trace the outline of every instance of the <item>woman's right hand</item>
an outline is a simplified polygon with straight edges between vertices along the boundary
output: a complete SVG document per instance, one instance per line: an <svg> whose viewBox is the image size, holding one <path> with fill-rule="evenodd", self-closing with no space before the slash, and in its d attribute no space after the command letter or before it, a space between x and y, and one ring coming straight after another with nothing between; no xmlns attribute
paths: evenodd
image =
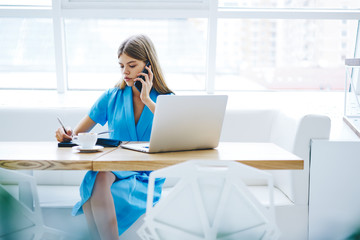
<svg viewBox="0 0 360 240"><path fill-rule="evenodd" d="M61 127L57 129L56 134L56 139L60 142L69 142L72 140L73 130L72 132L71 128L66 128L66 133L62 127Z"/></svg>

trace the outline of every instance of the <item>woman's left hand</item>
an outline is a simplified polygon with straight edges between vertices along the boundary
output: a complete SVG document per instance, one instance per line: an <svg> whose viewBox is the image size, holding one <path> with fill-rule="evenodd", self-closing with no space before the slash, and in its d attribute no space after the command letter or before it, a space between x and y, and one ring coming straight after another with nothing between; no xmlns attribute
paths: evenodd
<svg viewBox="0 0 360 240"><path fill-rule="evenodd" d="M151 64L149 67L145 66L148 72L147 74L142 72L137 75L140 76L144 76L145 80L144 80L140 78L136 78L136 80L141 82L142 84L142 89L140 95L140 99L141 99L143 103L147 105L148 102L151 101L150 96L150 92L153 85L153 73L151 70Z"/></svg>
<svg viewBox="0 0 360 240"><path fill-rule="evenodd" d="M153 114L154 114L156 105L155 104L150 97L150 92L153 85L153 73L151 70L151 64L149 67L145 66L148 72L147 74L143 73L142 72L137 75L140 76L144 76L145 78L145 80L144 80L140 78L136 78L136 80L141 82L142 84L142 89L140 94L140 98L143 103L150 109Z"/></svg>

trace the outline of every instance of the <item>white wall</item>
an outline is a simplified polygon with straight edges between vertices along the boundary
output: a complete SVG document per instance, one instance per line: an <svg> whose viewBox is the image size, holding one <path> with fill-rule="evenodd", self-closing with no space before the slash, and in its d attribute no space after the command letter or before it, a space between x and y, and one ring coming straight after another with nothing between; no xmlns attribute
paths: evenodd
<svg viewBox="0 0 360 240"><path fill-rule="evenodd" d="M310 180L309 211L309 240L319 240L346 239L353 234L357 232L359 234L357 238L350 239L358 239L360 235L360 141L339 141L313 140L311 145Z"/></svg>

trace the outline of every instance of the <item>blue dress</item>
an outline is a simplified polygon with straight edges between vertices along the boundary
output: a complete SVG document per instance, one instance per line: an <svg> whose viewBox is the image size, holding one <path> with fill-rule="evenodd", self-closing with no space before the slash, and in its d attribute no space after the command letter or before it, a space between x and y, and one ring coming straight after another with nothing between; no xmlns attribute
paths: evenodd
<svg viewBox="0 0 360 240"><path fill-rule="evenodd" d="M89 112L89 117L97 123L104 125L107 121L109 130L115 130L110 135L111 138L123 141L149 141L152 127L153 114L147 106L145 106L137 124L135 122L131 87L125 87L125 89L113 88L106 91L95 103ZM138 171L112 171L117 178L111 187L111 191L114 201L119 233L119 236L125 231L145 212L147 195L148 180L150 172L146 171L136 172ZM73 208L72 215L75 216L83 213L82 206L91 196L95 181L98 172L92 171L88 171L85 176L80 187L80 193L81 199ZM164 180L160 179L155 182L154 203L160 199L162 185ZM150 93L150 98L155 102L159 94L153 88Z"/></svg>

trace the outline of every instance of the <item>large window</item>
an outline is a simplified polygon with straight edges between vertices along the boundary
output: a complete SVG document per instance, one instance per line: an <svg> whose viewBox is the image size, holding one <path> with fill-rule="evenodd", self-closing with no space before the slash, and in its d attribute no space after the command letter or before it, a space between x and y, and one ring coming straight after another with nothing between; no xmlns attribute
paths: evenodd
<svg viewBox="0 0 360 240"><path fill-rule="evenodd" d="M337 1L325 0L251 0L245 0L247 1L239 0L219 0L219 6L223 8L240 8L238 7L245 8L309 8L307 9L316 8L320 8L327 9L331 8L340 9L355 9L360 7L360 2L355 0L341 0Z"/></svg>
<svg viewBox="0 0 360 240"><path fill-rule="evenodd" d="M52 19L24 18L0 18L0 88L9 88L48 89L56 89L56 84L54 45Z"/></svg>
<svg viewBox="0 0 360 240"><path fill-rule="evenodd" d="M269 91L276 90L343 90L345 77L344 60L353 56L357 22L360 18L360 2L356 0L323 1L315 0L255 0L218 0L188 0L184 1L172 0L143 1L113 0L105 1L91 0L0 0L0 89L56 89L60 92L71 90L101 90L113 86L121 77L116 54L119 44L130 35L138 33L147 34L153 41L158 52L161 65L169 86L174 90L190 90L212 92L216 91L251 90Z"/></svg>
<svg viewBox="0 0 360 240"><path fill-rule="evenodd" d="M357 26L357 21L335 20L289 19L220 19L218 23L217 60L216 64L217 68L215 82L215 90L228 90L230 85L233 90L278 90L282 89L327 90L344 90L344 62L346 57L351 57L353 53Z"/></svg>
<svg viewBox="0 0 360 240"><path fill-rule="evenodd" d="M205 90L206 41L207 19L201 19L114 19L66 19L65 21L68 70L68 85L70 89L99 89L113 86L120 78L120 70L117 58L117 50L121 42L131 35L141 33L148 35L153 41L157 51L162 68L168 83L172 89L183 90Z"/></svg>

